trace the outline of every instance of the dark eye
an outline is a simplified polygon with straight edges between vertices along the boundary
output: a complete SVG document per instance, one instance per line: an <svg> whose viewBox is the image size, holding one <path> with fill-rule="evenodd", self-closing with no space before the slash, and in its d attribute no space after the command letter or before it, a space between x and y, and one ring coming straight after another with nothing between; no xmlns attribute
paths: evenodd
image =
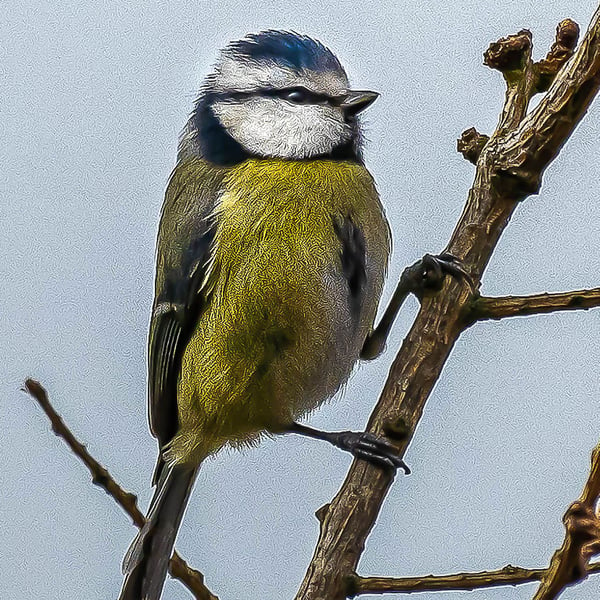
<svg viewBox="0 0 600 600"><path fill-rule="evenodd" d="M309 92L305 90L298 88L282 91L281 96L284 99L297 104L306 104L311 102L311 98Z"/></svg>

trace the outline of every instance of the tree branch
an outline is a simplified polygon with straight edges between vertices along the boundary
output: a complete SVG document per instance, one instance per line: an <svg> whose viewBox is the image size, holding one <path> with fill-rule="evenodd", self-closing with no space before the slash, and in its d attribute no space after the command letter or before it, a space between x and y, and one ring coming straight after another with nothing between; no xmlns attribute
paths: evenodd
<svg viewBox="0 0 600 600"><path fill-rule="evenodd" d="M513 586L540 580L548 573L549 569L529 569L507 565L501 569L472 573L461 573L441 576L405 577L401 578L367 577L356 576L352 578L350 587L351 591L350 597L366 594L409 593L419 592L446 591L465 591L510 585ZM600 562L588 565L587 574L600 573Z"/></svg>
<svg viewBox="0 0 600 600"><path fill-rule="evenodd" d="M524 115L531 96L547 90L561 68L572 55L577 44L580 30L578 24L570 19L565 19L557 26L555 41L546 57L537 63L531 64L532 37L528 30L523 30L516 35L510 36L492 44L484 54L484 64L503 73L508 86L507 95L521 94L524 102L504 102L508 109L519 107L519 111L513 117L514 123L518 124ZM457 150L469 161L476 164L483 148L489 140L489 136L479 134L474 127L463 132L457 143ZM508 113L503 112L500 128L509 128L511 123Z"/></svg>
<svg viewBox="0 0 600 600"><path fill-rule="evenodd" d="M110 496L115 500L132 519L134 524L140 529L145 523L145 518L137 506L137 497L133 494L124 490L101 464L93 458L86 448L73 434L56 411L50 402L46 391L40 383L28 377L22 390L34 398L48 417L51 423L52 430L56 435L64 440L74 454L85 464L92 476L92 482L103 489ZM194 596L198 600L219 600L205 587L202 573L190 567L175 551L169 563L169 571L171 576L179 580Z"/></svg>
<svg viewBox="0 0 600 600"><path fill-rule="evenodd" d="M596 514L595 510L600 494L600 443L592 451L591 466L589 476L579 500L573 503L568 509L563 518L566 530L564 542L552 557L549 567L542 578L542 582L532 600L555 600L565 588L586 578L589 573L588 564L590 557L600 551L600 520Z"/></svg>
<svg viewBox="0 0 600 600"><path fill-rule="evenodd" d="M519 126L507 136L498 155L498 172L518 179L524 184L524 188L536 193L539 189L542 175L546 167L557 155L596 95L600 86L600 6L593 17L590 26L577 50L560 71L544 97L537 107L523 119Z"/></svg>
<svg viewBox="0 0 600 600"><path fill-rule="evenodd" d="M518 202L539 188L542 173L573 131L600 86L600 10L578 50L557 75L545 98L531 114L526 117L531 91L531 71L530 46L523 46L515 81L509 82L503 111L497 129L482 149L478 159L475 180L465 207L446 250L460 259L475 281L479 282L492 253ZM368 430L379 435L386 433L394 441L399 454L403 456L419 421L430 393L455 343L465 327L464 315L471 298L470 290L460 282L448 279L440 293L423 297L420 311L392 366L383 391L368 423ZM351 578L393 479L393 475L363 461L355 459L341 488L331 503L319 511L321 525L319 541L295 600L344 600L350 590Z"/></svg>
<svg viewBox="0 0 600 600"><path fill-rule="evenodd" d="M586 310L600 306L600 288L581 290L559 293L546 293L528 296L480 297L474 298L468 310L467 320L471 323L487 320L497 320L509 317L524 316L570 310Z"/></svg>
<svg viewBox="0 0 600 600"><path fill-rule="evenodd" d="M401 578L363 577L356 575L350 578L348 592L351 597L363 594L406 593L445 590L469 590L510 585L516 585L536 581L543 582L533 600L553 600L567 586L585 579L590 574L600 572L600 563L588 564L591 557L600 552L600 518L594 510L600 494L600 443L592 453L590 472L580 499L570 506L563 519L566 530L565 540L562 546L554 555L548 569L526 569L509 565L499 570L474 573L463 573L441 576L406 577Z"/></svg>

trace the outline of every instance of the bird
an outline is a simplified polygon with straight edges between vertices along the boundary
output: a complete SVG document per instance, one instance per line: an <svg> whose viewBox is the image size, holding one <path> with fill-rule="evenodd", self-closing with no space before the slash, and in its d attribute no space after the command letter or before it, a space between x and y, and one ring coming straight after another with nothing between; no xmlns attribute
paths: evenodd
<svg viewBox="0 0 600 600"><path fill-rule="evenodd" d="M160 600L171 553L196 476L203 461L225 447L252 446L265 436L294 433L324 440L384 469L408 469L389 440L366 432L322 432L297 422L331 397L346 383L357 361L378 357L403 299L427 273L452 269L456 261L449 254L432 257L406 272L377 328L374 324L391 250L391 231L372 176L364 164L361 113L375 101L379 93L352 89L342 64L331 50L315 39L292 31L266 30L232 42L222 50L212 72L205 79L180 138L176 164L166 190L157 239L155 291L148 342L148 402L150 428L160 448L152 483L156 486L145 523L130 546L123 563L124 581L119 600Z"/></svg>

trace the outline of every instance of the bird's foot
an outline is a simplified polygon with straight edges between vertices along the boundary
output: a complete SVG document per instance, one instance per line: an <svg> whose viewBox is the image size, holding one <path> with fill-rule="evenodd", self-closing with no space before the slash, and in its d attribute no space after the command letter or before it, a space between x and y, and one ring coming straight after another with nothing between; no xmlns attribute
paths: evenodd
<svg viewBox="0 0 600 600"><path fill-rule="evenodd" d="M385 440L369 432L360 432L345 431L328 433L328 441L338 448L349 452L355 457L369 462L383 468L395 470L399 468L403 469L406 474L410 474L410 469L398 454L394 446Z"/></svg>
<svg viewBox="0 0 600 600"><path fill-rule="evenodd" d="M418 297L422 297L427 290L431 290L438 291L442 286L445 275L448 274L460 279L465 280L473 291L477 290L475 284L471 276L463 267L460 259L447 252L436 255L426 254L420 260L405 269L401 277L406 286Z"/></svg>
<svg viewBox="0 0 600 600"><path fill-rule="evenodd" d="M394 471L399 468L403 469L406 474L410 474L410 469L398 454L394 446L386 440L369 432L354 432L350 431L336 432L322 431L294 422L286 429L286 433L294 433L313 438L327 441L338 448L351 453L356 457L386 469L390 469Z"/></svg>

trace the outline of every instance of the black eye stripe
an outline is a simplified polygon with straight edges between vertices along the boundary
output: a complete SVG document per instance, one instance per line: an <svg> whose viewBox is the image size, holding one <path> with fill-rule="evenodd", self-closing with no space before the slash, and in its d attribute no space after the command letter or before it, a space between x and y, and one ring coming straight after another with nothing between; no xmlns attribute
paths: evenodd
<svg viewBox="0 0 600 600"><path fill-rule="evenodd" d="M222 100L234 99L232 100L240 100L255 97L274 97L284 99L296 104L329 104L334 106L339 105L342 101L341 97L336 97L325 94L314 92L302 86L295 86L293 87L275 89L271 88L263 88L251 91L239 91L223 92L214 96Z"/></svg>
<svg viewBox="0 0 600 600"><path fill-rule="evenodd" d="M321 104L330 103L333 99L328 95L317 93L299 86L274 90L264 90L263 95L279 97L283 99L291 101L295 103L308 104Z"/></svg>

